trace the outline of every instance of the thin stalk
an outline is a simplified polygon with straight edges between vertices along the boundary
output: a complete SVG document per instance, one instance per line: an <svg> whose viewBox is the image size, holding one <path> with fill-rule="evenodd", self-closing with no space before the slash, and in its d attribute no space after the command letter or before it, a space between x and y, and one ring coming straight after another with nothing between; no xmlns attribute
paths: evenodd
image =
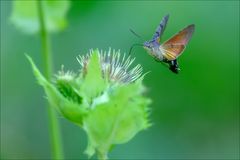
<svg viewBox="0 0 240 160"><path fill-rule="evenodd" d="M103 153L99 152L98 155L98 160L108 160L107 154L105 153Z"/></svg>
<svg viewBox="0 0 240 160"><path fill-rule="evenodd" d="M44 14L43 7L43 1L39 0L38 3L38 11L40 27L41 45L42 49L42 53L44 68L44 74L47 80L50 80L50 78L52 74L52 69L51 52L50 50L51 46L48 33L46 27ZM53 107L48 104L47 109L48 109L49 123L49 131L51 143L52 154L52 158L55 159L64 159L62 145L60 131L59 123L57 118L56 113Z"/></svg>

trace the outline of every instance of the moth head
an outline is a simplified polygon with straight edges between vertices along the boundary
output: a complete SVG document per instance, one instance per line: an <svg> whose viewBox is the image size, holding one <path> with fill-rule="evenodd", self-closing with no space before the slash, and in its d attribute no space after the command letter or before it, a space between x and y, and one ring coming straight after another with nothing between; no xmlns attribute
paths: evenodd
<svg viewBox="0 0 240 160"><path fill-rule="evenodd" d="M145 48L152 48L153 46L153 45L151 41L145 41L147 42L143 42L145 43L143 44Z"/></svg>
<svg viewBox="0 0 240 160"><path fill-rule="evenodd" d="M155 44L154 46L154 42L150 41L146 41L145 43L144 41L143 47L144 45L144 50L145 48L148 52L152 52L154 48Z"/></svg>

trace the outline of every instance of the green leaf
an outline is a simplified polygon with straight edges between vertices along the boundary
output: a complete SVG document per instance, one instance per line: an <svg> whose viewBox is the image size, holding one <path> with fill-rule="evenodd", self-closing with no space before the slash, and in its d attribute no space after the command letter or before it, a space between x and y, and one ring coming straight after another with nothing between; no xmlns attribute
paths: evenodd
<svg viewBox="0 0 240 160"><path fill-rule="evenodd" d="M56 86L59 91L63 96L69 100L79 104L81 104L83 100L82 95L81 97L77 90L74 86L75 86L74 83L75 80L74 79L70 81L65 79L57 79L56 82Z"/></svg>
<svg viewBox="0 0 240 160"><path fill-rule="evenodd" d="M84 93L88 99L88 100L91 104L93 98L98 96L99 95L103 92L107 85L106 81L103 78L102 74L100 61L98 53L100 52L97 50L95 50L95 52L94 50L87 66L87 72L84 78L84 80L82 84L80 89L82 93Z"/></svg>
<svg viewBox="0 0 240 160"><path fill-rule="evenodd" d="M38 4L37 0L16 0L14 1L13 2L13 6L10 20L14 25L22 31L29 34L33 34L39 32L40 28L38 9ZM47 31L52 32L63 30L67 25L66 15L70 7L70 1L66 0L55 0L57 1L49 0L44 0L43 2L42 0L44 14L45 18L46 27Z"/></svg>
<svg viewBox="0 0 240 160"><path fill-rule="evenodd" d="M35 76L41 86L43 86L44 90L45 90L48 100L52 106L54 106L64 117L73 122L76 123L81 126L82 125L84 116L86 116L88 111L87 110L86 104L79 100L79 99L83 100L81 99L83 98L78 95L77 99L78 103L77 103L71 99L70 99L64 95L52 84L45 79L45 78L38 69L31 58L27 54L26 56L29 61L31 65ZM76 96L73 92L72 95ZM83 103L79 104L81 102Z"/></svg>
<svg viewBox="0 0 240 160"><path fill-rule="evenodd" d="M131 84L120 85L113 88L109 94L110 99L108 102L95 106L95 108L89 112L88 116L84 119L84 128L88 135L89 143L86 152L88 156L92 156L95 152L95 150L101 155L107 154L110 149L112 145L126 143L131 139L140 131L147 128L149 126L147 118L148 114L148 110L147 106L150 102L149 99L142 96L142 83L133 83Z"/></svg>

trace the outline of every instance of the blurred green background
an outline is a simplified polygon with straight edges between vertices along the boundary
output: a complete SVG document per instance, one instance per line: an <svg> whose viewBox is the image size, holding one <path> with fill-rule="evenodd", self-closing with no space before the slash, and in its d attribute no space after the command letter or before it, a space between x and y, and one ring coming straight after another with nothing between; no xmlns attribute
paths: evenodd
<svg viewBox="0 0 240 160"><path fill-rule="evenodd" d="M164 41L187 25L192 23L196 24L196 30L185 52L179 59L181 71L179 75L175 75L162 65L156 62L141 48L135 48L133 54L136 58L135 64L139 63L144 67L144 72L151 71L143 80L148 89L147 95L153 99L151 106L152 110L151 119L153 126L139 134L126 144L119 145L110 153L109 158L158 159L239 159L239 153L239 15L239 1L223 1L209 2L205 1L159 2L155 1L149 2L126 1L122 2L99 2L95 1L89 2L81 2L73 1L68 16L69 25L63 32L51 35L55 73L64 64L66 69L77 71L80 67L75 57L80 54L85 54L91 48L97 48L107 50L109 47L119 49L123 52L128 52L131 44L142 42L129 32L129 28L133 29L148 41L151 37L164 14L170 13L169 23L163 37ZM1 1L1 159L19 158L28 159L50 159L50 153L46 107L43 89L38 85L32 73L31 68L23 53L27 53L34 59L38 66L42 68L39 35L30 36L22 33L13 26L9 20L12 8L12 1ZM86 135L81 129L69 122L59 115L66 159L87 158L83 152L87 144Z"/></svg>

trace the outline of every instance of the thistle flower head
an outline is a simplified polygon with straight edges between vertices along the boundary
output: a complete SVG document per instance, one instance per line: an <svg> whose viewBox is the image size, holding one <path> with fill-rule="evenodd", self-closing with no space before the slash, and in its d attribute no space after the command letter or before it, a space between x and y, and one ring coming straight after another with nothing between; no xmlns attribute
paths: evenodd
<svg viewBox="0 0 240 160"><path fill-rule="evenodd" d="M126 56L125 53L122 57L119 50L117 51L113 50L112 53L110 48L108 52L99 51L98 54L100 61L102 76L103 78L108 80L112 82L129 83L133 82L139 78L142 74L142 68L140 64L139 64L134 67L130 69L131 66L135 59L136 58L131 58ZM93 52L95 51L91 50L89 51L91 52L84 56L78 55L77 59L81 66L83 74L84 76L87 72L87 68L88 64Z"/></svg>
<svg viewBox="0 0 240 160"><path fill-rule="evenodd" d="M53 83L47 81L34 64L30 57L28 57L33 69L35 75L39 82L43 87L50 103L66 118L84 129L88 137L88 145L86 152L90 158L95 152L101 157L106 157L108 152L113 145L126 143L130 140L139 132L149 127L149 123L148 119L149 111L148 106L151 100L143 95L144 89L142 82L142 69L140 65L136 65L135 67L130 67L134 60L124 54L121 59L120 51L115 52L110 50L107 52L96 50L91 50L90 53L84 56L79 56L77 59L81 66L80 74L76 74L70 71L64 72L62 68L58 73Z"/></svg>

